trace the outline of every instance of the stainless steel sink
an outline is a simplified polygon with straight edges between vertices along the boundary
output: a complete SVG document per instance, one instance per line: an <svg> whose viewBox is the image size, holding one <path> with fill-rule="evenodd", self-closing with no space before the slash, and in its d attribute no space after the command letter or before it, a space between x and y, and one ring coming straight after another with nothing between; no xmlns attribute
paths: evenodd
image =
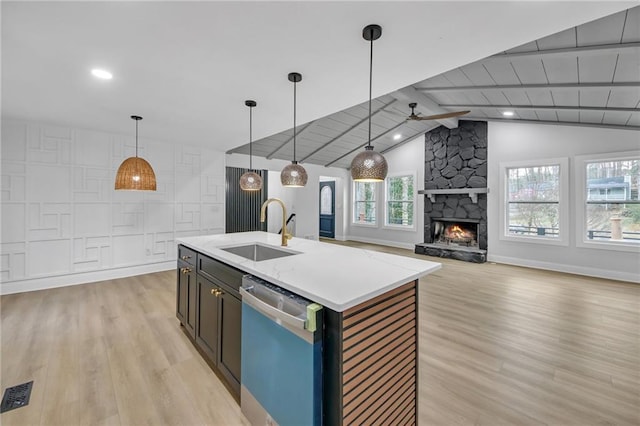
<svg viewBox="0 0 640 426"><path fill-rule="evenodd" d="M271 246L256 244L252 244L222 248L220 249L256 262L284 257L299 254L298 252L279 249Z"/></svg>

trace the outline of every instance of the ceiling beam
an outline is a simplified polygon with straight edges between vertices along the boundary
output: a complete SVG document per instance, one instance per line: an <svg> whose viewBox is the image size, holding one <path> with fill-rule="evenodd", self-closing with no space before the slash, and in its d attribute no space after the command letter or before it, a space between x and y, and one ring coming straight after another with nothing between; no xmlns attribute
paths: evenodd
<svg viewBox="0 0 640 426"><path fill-rule="evenodd" d="M351 154L360 149L369 143L368 140L366 143L360 144L355 148L326 164L325 163L325 167L328 167ZM372 143L394 130L405 124L405 121L402 121L378 135L375 138L371 139L371 143Z"/></svg>
<svg viewBox="0 0 640 426"><path fill-rule="evenodd" d="M635 113L640 112L640 109L636 108L610 107L575 106L571 106L527 105L499 105L489 104L485 105L481 104L442 104L441 107L458 108L469 108L473 109L475 108L484 109L488 108L497 109L505 109L516 110L520 109L529 110L562 110L585 111L621 112L628 112Z"/></svg>
<svg viewBox="0 0 640 426"><path fill-rule="evenodd" d="M524 119L502 118L474 117L469 117L470 120L488 121L506 122L520 124L534 124L557 125L583 127L591 127L604 128L628 130L640 131L640 126L633 126L609 124L591 123L586 123L563 121L528 120Z"/></svg>
<svg viewBox="0 0 640 426"><path fill-rule="evenodd" d="M266 156L267 159L272 159L275 154L292 141L293 141L294 137L293 134L291 137L284 142L278 147ZM297 132L294 135L299 136L303 134L306 130L310 128L311 125L315 123L315 121L312 121L308 123Z"/></svg>
<svg viewBox="0 0 640 426"><path fill-rule="evenodd" d="M421 88L416 88L416 91L428 93L453 92L460 92L498 90L525 89L525 90L536 89L548 90L549 89L580 89L603 88L629 88L640 87L640 82L628 82L610 83L581 83L559 84L535 84L513 85L494 85L472 86L429 87Z"/></svg>
<svg viewBox="0 0 640 426"><path fill-rule="evenodd" d="M631 42L627 43L622 43L598 45L585 46L565 48L551 49L537 51L502 53L490 56L486 59L509 59L522 57L553 56L571 54L578 54L581 56L601 54L603 50L609 53L621 53L640 49L640 42Z"/></svg>
<svg viewBox="0 0 640 426"><path fill-rule="evenodd" d="M412 86L409 86L389 94L394 97L399 101L403 101L407 104L414 102L418 103L418 108L422 107L422 113L426 115L432 115L450 112L446 110L442 109L442 105L440 105L422 93L418 91ZM448 119L435 120L449 129L458 127L458 118L450 118ZM409 113L408 106L407 108L407 113Z"/></svg>
<svg viewBox="0 0 640 426"><path fill-rule="evenodd" d="M326 148L339 140L347 134L357 128L369 119L369 115L368 115L351 126L333 138L314 150L299 161L302 163L320 151ZM394 98L393 100L385 104L373 112L372 111L371 118L381 112L385 109L398 101Z"/></svg>

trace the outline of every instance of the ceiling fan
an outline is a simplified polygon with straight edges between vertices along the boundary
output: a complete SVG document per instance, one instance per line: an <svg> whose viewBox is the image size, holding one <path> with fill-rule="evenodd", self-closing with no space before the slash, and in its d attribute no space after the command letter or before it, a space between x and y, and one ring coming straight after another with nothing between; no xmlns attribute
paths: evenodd
<svg viewBox="0 0 640 426"><path fill-rule="evenodd" d="M417 107L417 103L413 102L408 105L411 109L411 114L405 120L434 120L443 119L461 116L469 113L471 111L465 110L467 111L458 111L439 114L426 116L420 116L413 111Z"/></svg>

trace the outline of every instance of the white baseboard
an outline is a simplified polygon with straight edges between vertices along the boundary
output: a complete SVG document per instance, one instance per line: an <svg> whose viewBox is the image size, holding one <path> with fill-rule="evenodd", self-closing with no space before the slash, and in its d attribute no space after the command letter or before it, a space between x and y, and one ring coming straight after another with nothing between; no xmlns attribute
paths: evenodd
<svg viewBox="0 0 640 426"><path fill-rule="evenodd" d="M127 267L63 275L7 282L3 283L0 287L0 294L3 295L76 285L100 281L122 278L156 272L171 270L176 268L176 260Z"/></svg>
<svg viewBox="0 0 640 426"><path fill-rule="evenodd" d="M365 243L376 244L381 245L398 248L414 250L415 248L415 243L404 243L392 241L375 239L365 238L357 236L348 236L345 241L355 241Z"/></svg>
<svg viewBox="0 0 640 426"><path fill-rule="evenodd" d="M574 274L578 275L630 282L635 283L640 283L640 276L637 274L604 269L554 263L529 260L504 256L499 256L488 254L487 261L492 262L533 268Z"/></svg>

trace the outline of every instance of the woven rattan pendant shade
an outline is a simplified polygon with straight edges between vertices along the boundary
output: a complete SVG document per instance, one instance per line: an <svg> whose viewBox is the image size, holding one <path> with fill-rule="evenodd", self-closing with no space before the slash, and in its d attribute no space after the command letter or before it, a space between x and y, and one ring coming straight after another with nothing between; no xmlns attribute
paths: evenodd
<svg viewBox="0 0 640 426"><path fill-rule="evenodd" d="M142 158L138 157L129 157L120 166L116 174L115 189L118 190L145 190L156 191L156 179L155 174L150 164Z"/></svg>
<svg viewBox="0 0 640 426"><path fill-rule="evenodd" d="M144 159L138 156L138 121L143 118L139 116L131 116L136 122L136 156L125 159L118 169L115 181L115 190L137 190L156 191L156 179L155 174L150 164Z"/></svg>

